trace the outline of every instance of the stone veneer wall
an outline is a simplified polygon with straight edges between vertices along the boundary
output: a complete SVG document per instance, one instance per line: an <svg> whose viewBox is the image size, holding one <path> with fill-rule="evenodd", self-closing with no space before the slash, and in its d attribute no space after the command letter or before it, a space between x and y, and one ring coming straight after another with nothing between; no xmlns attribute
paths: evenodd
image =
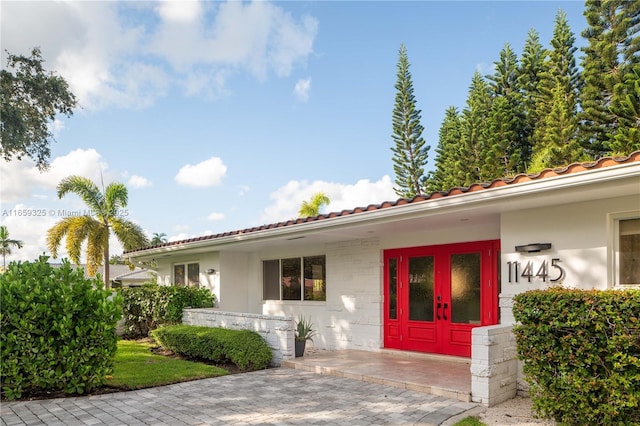
<svg viewBox="0 0 640 426"><path fill-rule="evenodd" d="M518 364L515 336L512 331L513 325L498 325L473 328L472 333L471 392L473 401L489 406L495 405L515 397L517 390Z"/></svg>
<svg viewBox="0 0 640 426"><path fill-rule="evenodd" d="M253 330L262 336L272 350L273 356L271 364L278 367L283 360L295 358L294 339L294 319L290 317L276 317L256 314L221 311L209 308L185 309L183 313L183 324L201 326L215 327L238 330Z"/></svg>

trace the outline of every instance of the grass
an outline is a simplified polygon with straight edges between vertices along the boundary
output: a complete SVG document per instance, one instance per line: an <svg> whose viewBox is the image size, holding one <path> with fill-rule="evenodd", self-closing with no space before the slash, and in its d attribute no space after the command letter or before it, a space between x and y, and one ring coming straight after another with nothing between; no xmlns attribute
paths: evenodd
<svg viewBox="0 0 640 426"><path fill-rule="evenodd" d="M124 340L119 340L114 362L114 370L112 376L107 379L107 386L131 390L151 387L193 380L220 376L228 374L226 370L210 365L153 354L150 350L154 345L150 343Z"/></svg>
<svg viewBox="0 0 640 426"><path fill-rule="evenodd" d="M480 421L475 417L468 417L464 419L454 424L456 425L453 426L487 426L486 424Z"/></svg>

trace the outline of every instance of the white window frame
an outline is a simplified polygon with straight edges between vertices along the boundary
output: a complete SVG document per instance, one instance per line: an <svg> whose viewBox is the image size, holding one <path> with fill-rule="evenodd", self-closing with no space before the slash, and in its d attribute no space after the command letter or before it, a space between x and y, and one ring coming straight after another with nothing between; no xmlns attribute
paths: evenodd
<svg viewBox="0 0 640 426"><path fill-rule="evenodd" d="M185 287L192 287L189 282L189 266L194 264L198 264L198 281L195 287L198 288L202 286L200 278L200 263L197 261L191 261L187 262L177 262L172 265L172 277L173 285L179 286L176 282L175 271L175 266L184 266L184 273L185 273L184 277L185 281L183 285Z"/></svg>
<svg viewBox="0 0 640 426"><path fill-rule="evenodd" d="M634 284L620 284L619 267L619 243L620 231L619 227L620 221L632 219L640 219L640 210L626 211L627 212L610 213L608 216L608 269L609 281L614 288L640 288L640 283Z"/></svg>

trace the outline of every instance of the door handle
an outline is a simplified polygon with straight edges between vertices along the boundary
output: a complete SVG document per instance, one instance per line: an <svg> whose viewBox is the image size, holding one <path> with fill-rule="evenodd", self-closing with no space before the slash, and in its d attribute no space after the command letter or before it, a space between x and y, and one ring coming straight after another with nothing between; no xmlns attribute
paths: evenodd
<svg viewBox="0 0 640 426"><path fill-rule="evenodd" d="M446 320L447 320L447 316L446 313L448 306L448 304L446 303L444 303L443 315L443 319Z"/></svg>
<svg viewBox="0 0 640 426"><path fill-rule="evenodd" d="M438 302L437 304L436 311L436 316L437 320L440 320L440 315L439 311L441 307L441 303Z"/></svg>

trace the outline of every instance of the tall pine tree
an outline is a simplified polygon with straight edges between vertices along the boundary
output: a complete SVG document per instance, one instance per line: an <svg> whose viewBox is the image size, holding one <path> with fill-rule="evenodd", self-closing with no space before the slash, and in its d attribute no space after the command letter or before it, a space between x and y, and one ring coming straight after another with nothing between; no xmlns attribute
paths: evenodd
<svg viewBox="0 0 640 426"><path fill-rule="evenodd" d="M423 127L420 123L421 111L416 108L412 78L406 48L403 43L400 48L397 69L397 75L395 103L392 116L392 123L393 131L392 138L396 145L392 147L395 178L395 191L397 195L406 198L411 198L424 192L423 189L426 183L426 178L424 170L428 157L429 147L422 136Z"/></svg>
<svg viewBox="0 0 640 426"><path fill-rule="evenodd" d="M487 77L494 98L492 108L485 131L486 148L484 166L480 174L481 180L489 180L524 171L529 155L529 142L526 133L525 113L522 94L519 86L518 75L518 62L516 54L507 43L500 53L500 59L495 64L495 73Z"/></svg>
<svg viewBox="0 0 640 426"><path fill-rule="evenodd" d="M484 137L486 145L484 153L484 163L480 173L480 178L483 182L519 173L522 164L521 157L520 136L518 132L520 121L516 113L516 109L510 102L508 96L499 96L494 99L487 120Z"/></svg>
<svg viewBox="0 0 640 426"><path fill-rule="evenodd" d="M575 63L575 38L570 29L565 12L560 10L556 16L553 37L550 43L552 48L549 53L549 58L547 62L547 70L541 74L541 95L538 100L537 109L539 123L534 133L534 145L532 149L532 159L530 170L542 168L559 166L584 159L583 152L574 150L572 139L576 137L578 95L580 88L580 75Z"/></svg>
<svg viewBox="0 0 640 426"><path fill-rule="evenodd" d="M609 141L608 148L611 154L618 155L628 154L635 151L640 150L640 64L636 64L633 70L627 74L624 82L617 85L614 89L615 94L612 107L617 113L620 125L618 131L612 140Z"/></svg>
<svg viewBox="0 0 640 426"><path fill-rule="evenodd" d="M639 123L630 123L624 119L624 110L619 110L625 103L624 99L629 95L633 96L634 81L638 78L634 76L633 67L640 62L640 0L587 0L585 14L588 26L582 34L588 41L588 45L582 49L585 54L582 64L585 83L581 93L580 138L583 145L595 157L620 148L618 144L614 150L611 145L619 132L626 134L630 132L629 125L637 127Z"/></svg>
<svg viewBox="0 0 640 426"><path fill-rule="evenodd" d="M452 106L446 110L444 119L440 128L438 145L436 149L435 166L434 172L430 173L426 189L430 192L447 190L459 185L461 180L457 174L460 170L456 167L456 163L461 157L460 149L461 127L460 116L456 107Z"/></svg>
<svg viewBox="0 0 640 426"><path fill-rule="evenodd" d="M523 138L526 140L525 149L522 153L522 160L525 166L525 170L530 161L532 147L534 144L534 133L539 122L539 118L536 106L540 100L541 96L541 84L542 76L547 70L547 66L546 61L548 53L539 40L539 35L535 29L530 29L527 37L521 57L518 72L518 84L521 90L522 102L524 116L522 119L522 123Z"/></svg>
<svg viewBox="0 0 640 426"><path fill-rule="evenodd" d="M461 155L457 160L455 165L460 179L456 186L467 186L482 180L482 176L481 172L484 168L486 147L485 132L487 121L491 108L491 98L489 86L477 70L472 78L466 106L462 113L461 126Z"/></svg>

